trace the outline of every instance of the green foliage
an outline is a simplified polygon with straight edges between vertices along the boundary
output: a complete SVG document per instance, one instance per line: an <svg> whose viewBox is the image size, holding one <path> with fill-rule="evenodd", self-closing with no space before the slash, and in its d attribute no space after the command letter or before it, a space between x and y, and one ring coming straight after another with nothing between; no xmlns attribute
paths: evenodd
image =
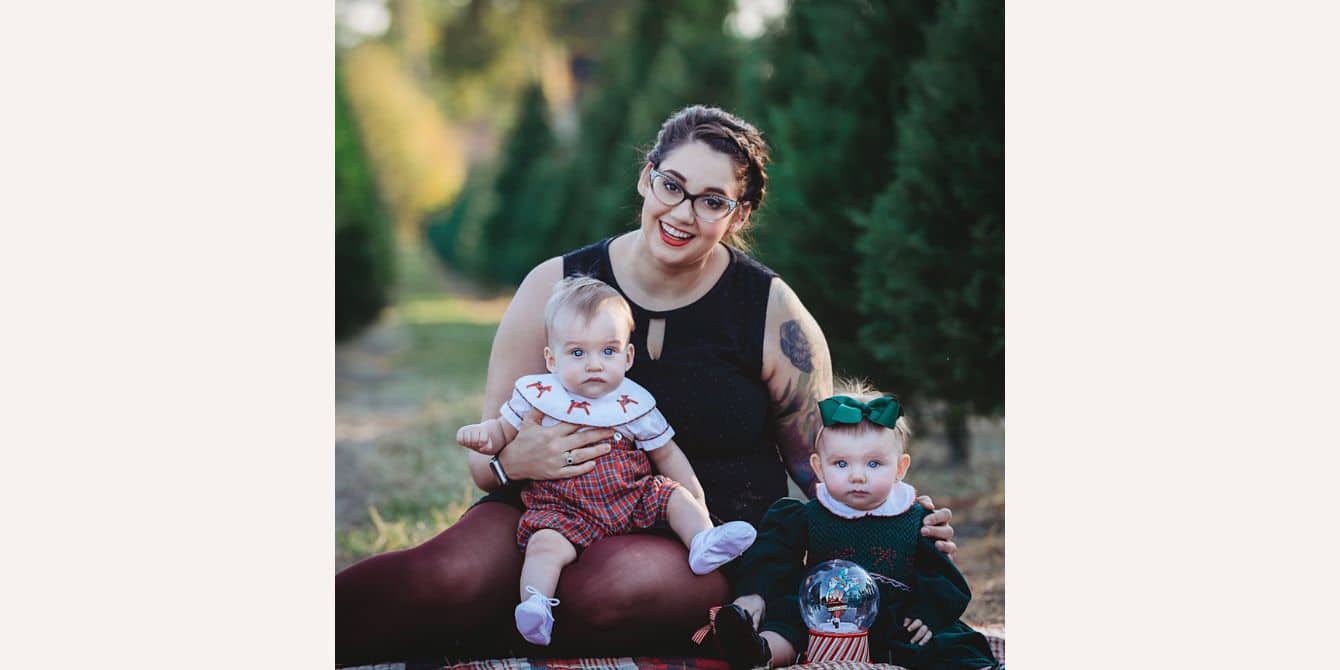
<svg viewBox="0 0 1340 670"><path fill-rule="evenodd" d="M556 210L554 199L561 195L562 175L554 167L555 141L547 120L549 112L540 87L532 84L518 108L520 116L507 138L499 160L495 165L478 169L472 173L461 198L452 206L436 213L427 220L425 230L431 249L453 269L488 283L517 284L537 262L536 254L554 255L549 242L536 232L547 230Z"/></svg>
<svg viewBox="0 0 1340 670"><path fill-rule="evenodd" d="M351 117L341 78L343 71L337 68L335 110L335 185L336 195L335 230L336 252L336 340L342 340L354 334L374 320L388 303L394 278L393 245L391 225L366 156L358 128Z"/></svg>
<svg viewBox="0 0 1340 670"><path fill-rule="evenodd" d="M861 310L868 317L860 332L861 340L899 389L945 400L953 406L991 413L1003 409L1004 339L1004 33L1002 4L979 0L948 0L928 38L927 54L910 69L908 110L900 117L898 147L893 156L896 176L863 219L865 233L860 240Z"/></svg>
<svg viewBox="0 0 1340 670"><path fill-rule="evenodd" d="M933 2L872 3L845 1L794 4L782 31L766 50L766 66L772 73L763 86L764 118L759 121L774 152L769 188L755 234L757 256L784 277L823 328L832 352L835 370L868 377L883 387L888 382L869 369L867 354L856 343L856 332L864 320L853 299L864 278L856 266L857 212L864 212L894 177L887 157L898 141L895 123L904 105L903 80L908 64L923 51L923 26L934 16Z"/></svg>
<svg viewBox="0 0 1340 670"><path fill-rule="evenodd" d="M649 138L643 137L630 143L628 127L634 120L629 111L644 85L643 79L656 55L656 46L665 40L667 22L654 3L643 1L630 10L628 27L606 47L600 58L591 96L584 102L580 116L581 135L572 152L571 169L565 171L565 177L552 185L562 193L554 199L561 208L539 226L544 238L555 241L547 256L577 247L626 228L636 212L633 178L639 159L636 142L646 142ZM540 252L535 260L541 260L547 255Z"/></svg>
<svg viewBox="0 0 1340 670"><path fill-rule="evenodd" d="M492 281L518 283L536 262L527 255L534 246L523 242L533 241L532 231L535 221L549 205L545 200L554 190L544 169L547 163L542 160L556 144L548 121L549 109L539 84L532 84L523 95L520 107L520 117L506 141L498 174L493 183L495 201L489 216L483 222L481 246L488 251L488 262L473 264L478 274Z"/></svg>
<svg viewBox="0 0 1340 670"><path fill-rule="evenodd" d="M613 87L590 107L582 119L583 131L592 130L596 153L578 149L577 160L582 167L572 173L579 182L569 187L569 209L561 220L565 228L569 222L580 222L578 245L625 230L636 223L640 205L634 184L645 155L666 117L675 110L698 103L730 107L736 94L735 77L738 49L736 41L725 34L723 27L729 4L709 0L690 0L672 4L641 2L632 13L633 30L607 52L601 62L617 68ZM589 179L589 174L600 174L599 181Z"/></svg>
<svg viewBox="0 0 1340 670"><path fill-rule="evenodd" d="M634 183L643 155L669 112L699 102L730 108L738 91L735 82L740 47L737 40L725 34L723 26L730 5L712 0L692 0L669 5L645 1L635 4L627 13L628 26L606 45L590 95L580 107L580 137L568 144L556 141L547 123L540 87L532 85L520 106L520 115L496 164L480 171L468 190L472 195L430 220L428 235L434 246L452 266L478 279L517 283L529 269L546 258L629 228L635 223L639 206Z"/></svg>
<svg viewBox="0 0 1340 670"><path fill-rule="evenodd" d="M416 235L424 215L454 200L466 177L464 150L455 132L418 82L409 72L410 65L395 50L383 43L365 42L341 54L342 82L350 111L357 124L367 158L373 168L388 212L401 235Z"/></svg>

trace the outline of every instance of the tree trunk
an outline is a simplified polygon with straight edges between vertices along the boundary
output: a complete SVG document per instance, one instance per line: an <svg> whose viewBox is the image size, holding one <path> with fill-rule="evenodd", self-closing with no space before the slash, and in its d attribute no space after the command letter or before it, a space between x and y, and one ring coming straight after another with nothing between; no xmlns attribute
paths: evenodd
<svg viewBox="0 0 1340 670"><path fill-rule="evenodd" d="M949 448L950 462L955 465L968 465L970 458L970 437L967 425L968 412L964 406L952 405L947 410L945 416L945 424L946 438Z"/></svg>

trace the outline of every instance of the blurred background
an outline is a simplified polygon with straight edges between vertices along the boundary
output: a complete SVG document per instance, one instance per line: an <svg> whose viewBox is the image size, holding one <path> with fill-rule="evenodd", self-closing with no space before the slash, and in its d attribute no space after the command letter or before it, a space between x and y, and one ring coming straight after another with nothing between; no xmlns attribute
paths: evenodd
<svg viewBox="0 0 1340 670"><path fill-rule="evenodd" d="M973 586L974 600L964 620L977 625L1004 625L1004 8L1000 1L752 0L336 0L336 569L375 553L413 546L452 524L477 496L454 438L458 426L479 420L490 340L513 289L533 264L636 225L636 174L662 120L683 106L699 103L724 107L757 125L773 150L768 197L756 215L751 253L785 277L824 329L838 373L860 374L906 401L917 432L909 481L954 512L959 564Z"/></svg>

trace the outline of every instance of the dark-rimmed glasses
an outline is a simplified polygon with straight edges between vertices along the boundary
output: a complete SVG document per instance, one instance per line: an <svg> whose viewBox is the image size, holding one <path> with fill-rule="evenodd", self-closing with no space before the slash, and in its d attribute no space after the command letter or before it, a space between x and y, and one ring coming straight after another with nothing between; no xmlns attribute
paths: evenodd
<svg viewBox="0 0 1340 670"><path fill-rule="evenodd" d="M651 176L652 192L661 203L671 207L677 206L686 199L690 201L693 212L699 220L706 223L716 221L732 213L738 205L738 202L717 193L708 192L696 194L690 194L672 177L652 168L650 172Z"/></svg>

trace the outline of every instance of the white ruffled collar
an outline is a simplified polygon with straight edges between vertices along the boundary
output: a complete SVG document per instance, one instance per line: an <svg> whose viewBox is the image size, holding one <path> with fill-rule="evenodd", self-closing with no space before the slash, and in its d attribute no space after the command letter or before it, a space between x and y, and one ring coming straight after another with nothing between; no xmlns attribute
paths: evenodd
<svg viewBox="0 0 1340 670"><path fill-rule="evenodd" d="M898 482L892 487L889 497L879 506L871 510L857 510L835 499L827 490L823 483L817 483L816 488L816 498L827 510L840 517L850 519L860 518L866 516L892 517L904 513L914 504L917 496L915 488L904 482Z"/></svg>
<svg viewBox="0 0 1340 670"><path fill-rule="evenodd" d="M589 399L570 392L560 383L556 374L543 373L524 376L516 381L514 387L527 401L547 415L566 422L593 427L611 427L628 423L650 412L655 406L655 400L647 390L626 377L618 388L599 398Z"/></svg>

